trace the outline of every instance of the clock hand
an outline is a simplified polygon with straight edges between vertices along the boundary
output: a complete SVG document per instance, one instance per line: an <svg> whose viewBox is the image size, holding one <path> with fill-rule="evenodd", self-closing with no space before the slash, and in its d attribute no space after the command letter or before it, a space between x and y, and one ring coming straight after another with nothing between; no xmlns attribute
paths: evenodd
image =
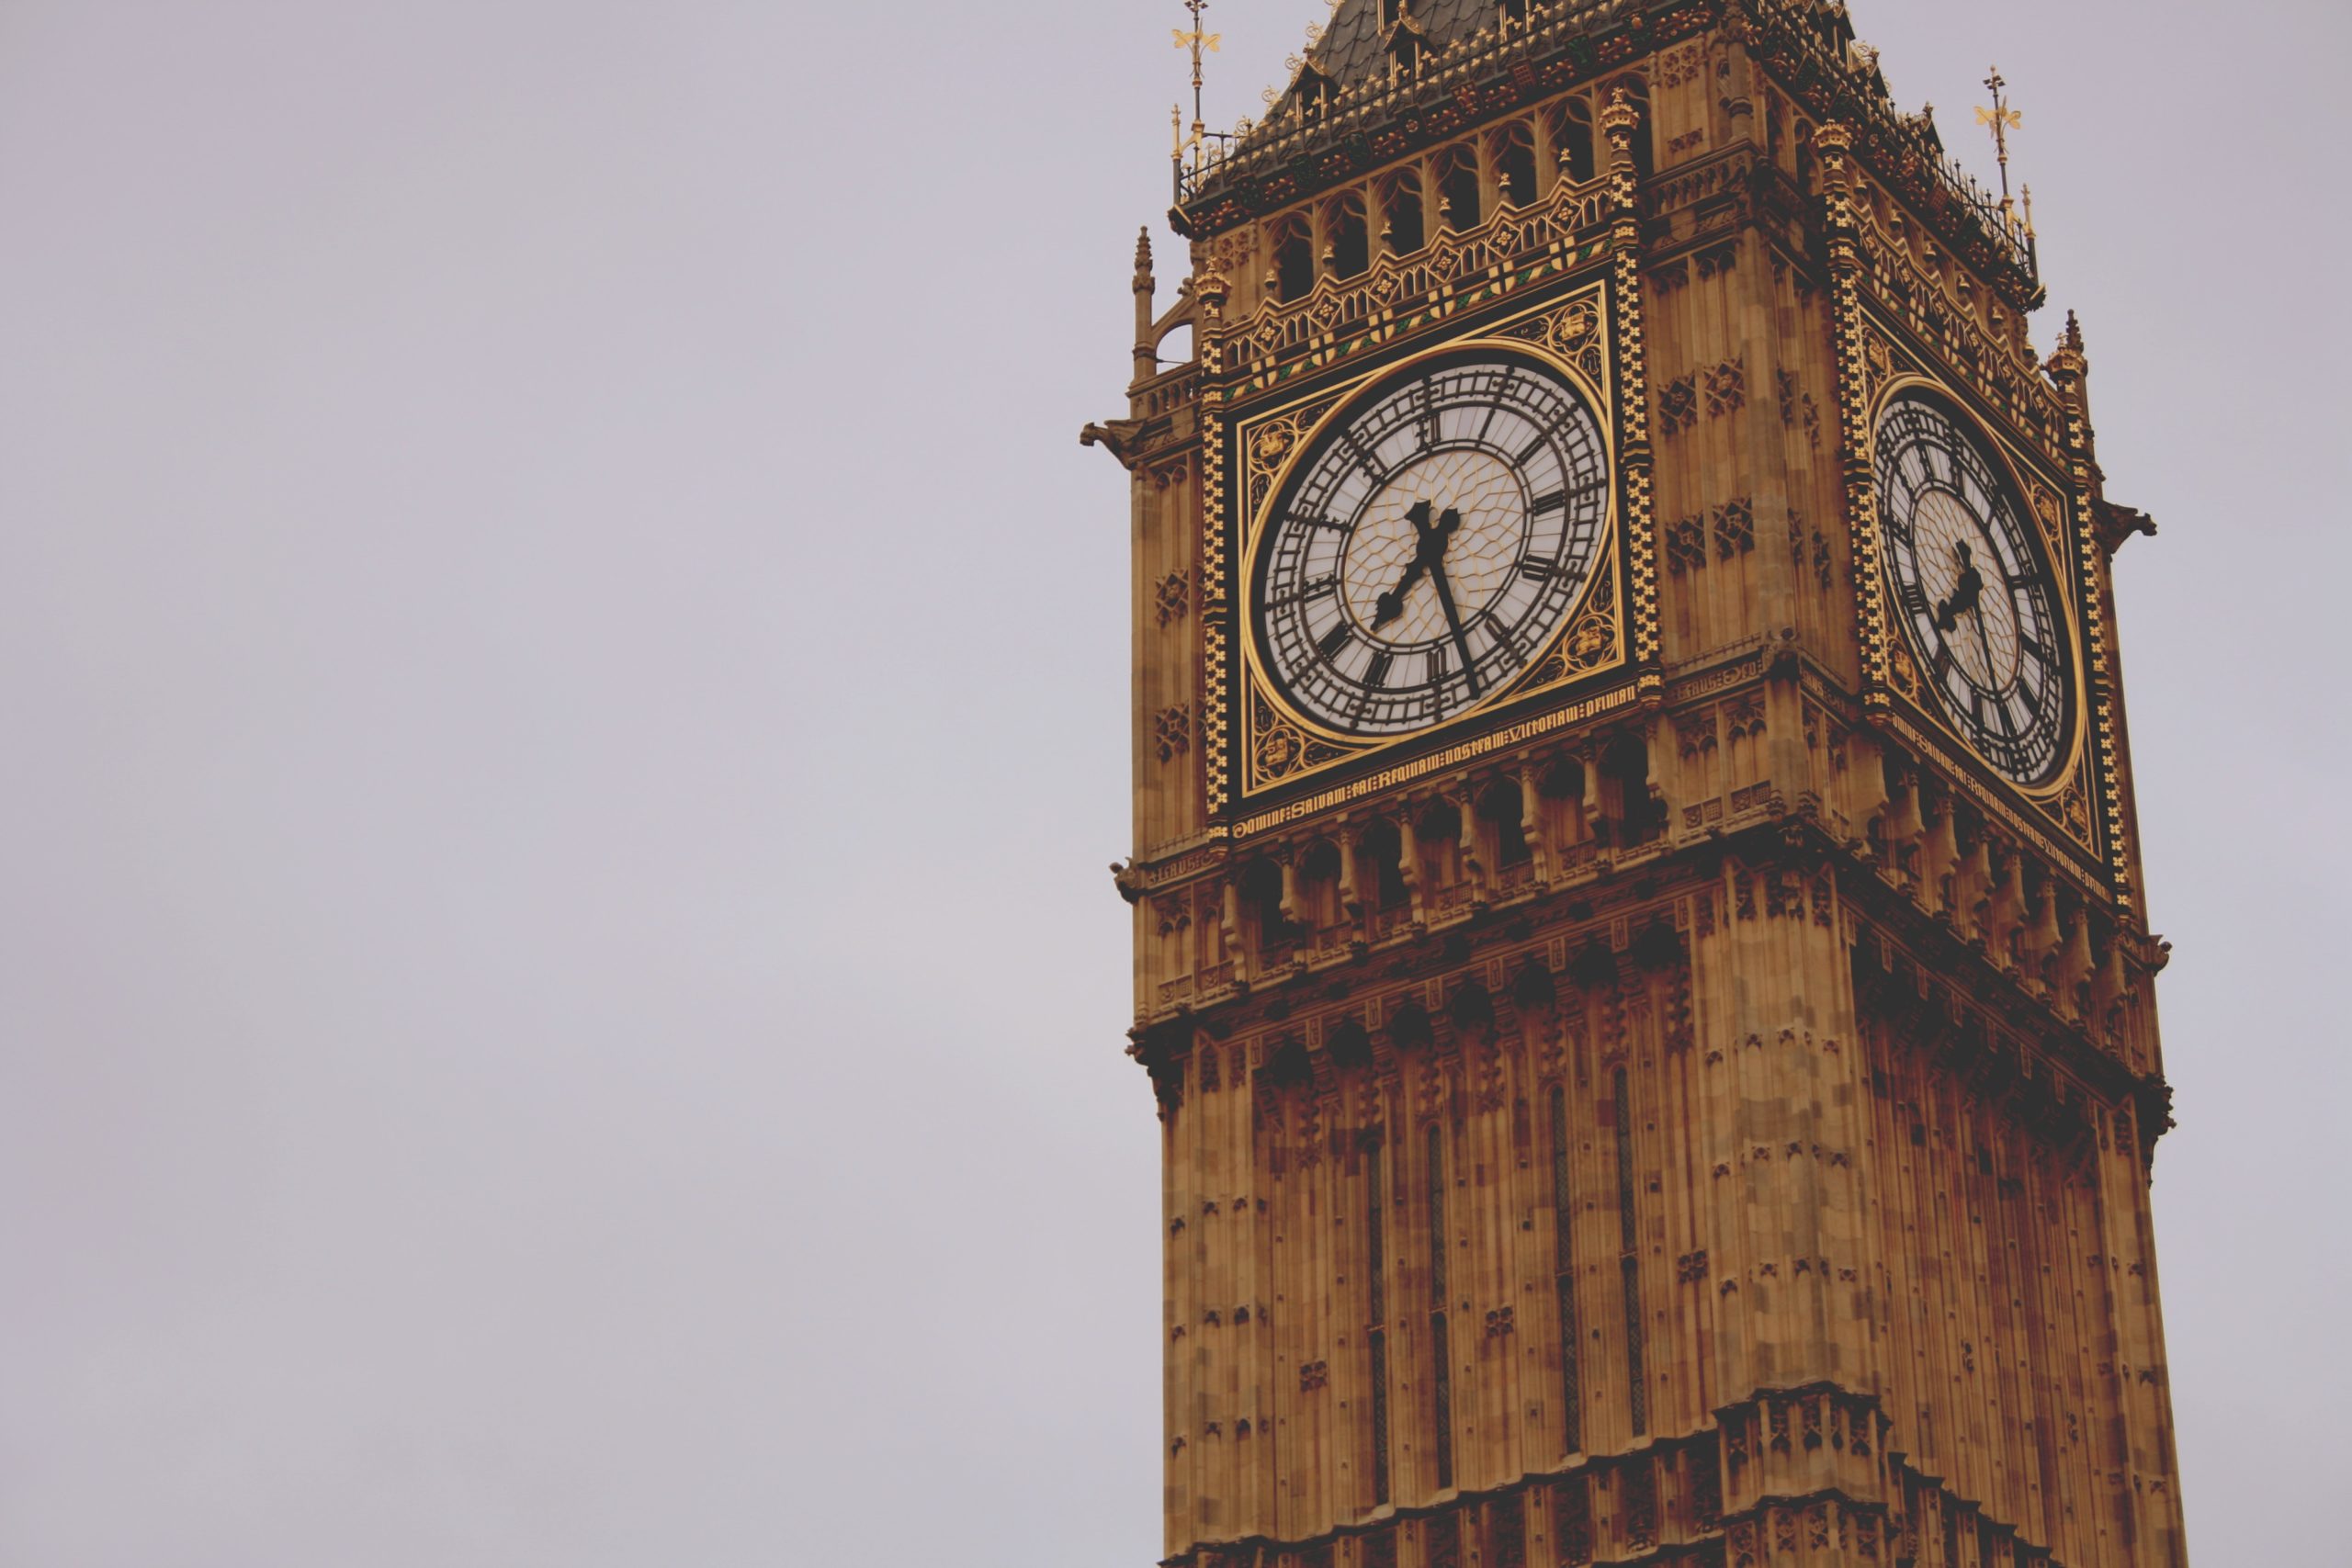
<svg viewBox="0 0 2352 1568"><path fill-rule="evenodd" d="M1463 626L1463 617L1453 603L1453 581L1446 578L1446 545L1463 525L1463 515L1450 505L1435 527L1420 537L1420 545L1430 557L1430 585L1437 589L1437 608L1446 613L1446 625L1453 633L1453 645L1463 655L1463 678L1470 686L1470 696L1480 696L1477 682L1477 660L1470 650L1470 634Z"/></svg>
<svg viewBox="0 0 2352 1568"><path fill-rule="evenodd" d="M1972 602L1968 609L1975 632L1988 687L1997 684L1997 677L1990 652L1989 640L1984 619L1981 603Z"/></svg>
<svg viewBox="0 0 2352 1568"><path fill-rule="evenodd" d="M1477 686L1477 660L1470 650L1470 632L1464 631L1461 612L1453 608L1453 586L1446 579L1446 564L1439 562L1430 568L1430 583L1437 584L1437 608L1446 612L1446 626L1453 628L1453 646L1463 650L1463 680L1470 682L1470 696L1479 696Z"/></svg>
<svg viewBox="0 0 2352 1568"><path fill-rule="evenodd" d="M1973 617L1984 678L1988 687L1996 679L1982 610L1983 572L1973 564L1972 548L1965 541L1954 541L1954 553L1960 568L1951 594L1936 609L1935 625L1947 637L1955 632L1962 615Z"/></svg>
<svg viewBox="0 0 2352 1568"><path fill-rule="evenodd" d="M1415 503L1406 515L1415 527L1419 541L1414 558L1408 566L1396 588L1376 599L1373 629L1377 631L1402 615L1405 597L1428 569L1430 561L1432 537L1436 538L1436 550L1442 557L1445 538L1452 531L1448 528L1442 534L1430 525L1430 503L1425 500Z"/></svg>
<svg viewBox="0 0 2352 1568"><path fill-rule="evenodd" d="M1959 615L1977 610L1983 585L1982 574L1973 562L1973 553L1966 542L1956 542L1954 548L1961 569L1952 592L1937 610L1936 624L1939 630L1949 634L1955 630Z"/></svg>

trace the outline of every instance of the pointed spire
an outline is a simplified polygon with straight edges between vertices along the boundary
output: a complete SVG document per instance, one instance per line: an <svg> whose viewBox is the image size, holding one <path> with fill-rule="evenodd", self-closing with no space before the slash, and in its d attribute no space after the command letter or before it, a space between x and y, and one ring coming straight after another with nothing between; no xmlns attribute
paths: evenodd
<svg viewBox="0 0 2352 1568"><path fill-rule="evenodd" d="M2046 369L2052 378L2064 383L2080 380L2087 372L2087 363L2083 336L2076 315L2071 309L2057 346L2047 361Z"/></svg>
<svg viewBox="0 0 2352 1568"><path fill-rule="evenodd" d="M1133 350L1134 377L1138 383L1158 374L1159 334L1156 331L1155 281L1148 226L1139 229L1132 286L1134 295L1136 336Z"/></svg>

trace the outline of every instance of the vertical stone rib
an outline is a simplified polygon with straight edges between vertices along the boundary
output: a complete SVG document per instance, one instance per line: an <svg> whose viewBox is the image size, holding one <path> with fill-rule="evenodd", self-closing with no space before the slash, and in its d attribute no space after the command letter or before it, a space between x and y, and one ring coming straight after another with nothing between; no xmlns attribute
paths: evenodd
<svg viewBox="0 0 2352 1568"><path fill-rule="evenodd" d="M1632 1110L1627 1069L1621 1066L1613 1070L1611 1081L1615 1128L1616 1180L1619 1208L1620 1279L1624 1322L1628 1420L1633 1436L1640 1438L1648 1432L1648 1409L1637 1219L1634 1188L1635 1175Z"/></svg>
<svg viewBox="0 0 2352 1568"><path fill-rule="evenodd" d="M1582 1450L1581 1391L1579 1378L1579 1339L1575 1292L1574 1203L1566 1089L1555 1084L1548 1093L1554 1226L1555 1317L1559 1348L1562 1425L1565 1453L1573 1455Z"/></svg>
<svg viewBox="0 0 2352 1568"><path fill-rule="evenodd" d="M1431 1431L1435 1487L1442 1492L1454 1486L1453 1387L1449 1318L1448 1233L1443 1125L1433 1119L1426 1128L1427 1196L1430 1238L1430 1324L1431 1383Z"/></svg>
<svg viewBox="0 0 2352 1568"><path fill-rule="evenodd" d="M1386 1201L1383 1187L1383 1143L1376 1137L1369 1141L1363 1162L1366 1205L1367 1343L1371 1408L1371 1495L1374 1506L1387 1506L1392 1495L1387 1352Z"/></svg>

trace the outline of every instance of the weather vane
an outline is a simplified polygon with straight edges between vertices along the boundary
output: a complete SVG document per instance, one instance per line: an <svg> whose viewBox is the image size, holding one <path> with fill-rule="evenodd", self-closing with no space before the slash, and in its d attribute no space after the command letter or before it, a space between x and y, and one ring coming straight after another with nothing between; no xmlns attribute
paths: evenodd
<svg viewBox="0 0 2352 1568"><path fill-rule="evenodd" d="M1203 61L1204 52L1218 52L1221 46L1221 34L1206 32L1202 27L1202 15L1209 0L1184 0L1184 7L1192 15L1192 29L1171 29L1175 48L1189 50L1192 71L1191 84L1195 105L1189 139L1183 132L1180 108L1172 114L1176 129L1175 159L1181 164L1186 148L1192 148L1197 167L1206 135L1203 108Z"/></svg>
<svg viewBox="0 0 2352 1568"><path fill-rule="evenodd" d="M1992 108L1979 107L1975 111L1977 122L1991 129L1996 144L2000 174L2002 195L2000 206L2005 217L2011 214L2012 207L2008 181L2008 161L2006 140L2007 131L2022 127L2021 112L2009 106L2004 96L2006 82L1995 65L1984 83L1993 96Z"/></svg>

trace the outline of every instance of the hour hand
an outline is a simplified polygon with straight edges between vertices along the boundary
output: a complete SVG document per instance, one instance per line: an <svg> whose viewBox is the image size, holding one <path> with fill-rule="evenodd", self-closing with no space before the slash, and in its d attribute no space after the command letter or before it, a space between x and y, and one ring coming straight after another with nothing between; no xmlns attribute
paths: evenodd
<svg viewBox="0 0 2352 1568"><path fill-rule="evenodd" d="M1430 565L1431 549L1430 503L1425 499L1416 502L1405 515L1415 528L1420 545L1394 589L1380 595L1375 602L1373 630L1378 630L1402 616L1405 598ZM1452 532L1451 526L1438 528L1438 553L1442 554L1444 537ZM1448 520L1455 515L1449 511Z"/></svg>
<svg viewBox="0 0 2352 1568"><path fill-rule="evenodd" d="M1982 615L1980 606L1983 585L1982 572L1973 565L1972 550L1965 542L1955 545L1955 557L1959 569L1952 593L1937 608L1936 626L1948 635L1954 630L1961 614L1977 613L1981 631Z"/></svg>

